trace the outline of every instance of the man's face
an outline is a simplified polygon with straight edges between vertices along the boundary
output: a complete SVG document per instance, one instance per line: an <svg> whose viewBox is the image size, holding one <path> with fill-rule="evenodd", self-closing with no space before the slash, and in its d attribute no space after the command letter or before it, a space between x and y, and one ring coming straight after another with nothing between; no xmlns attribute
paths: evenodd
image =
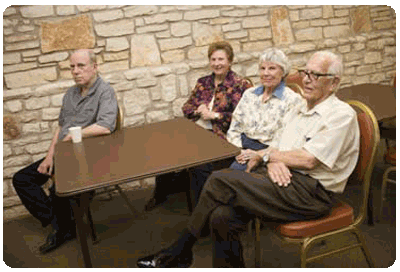
<svg viewBox="0 0 400 272"><path fill-rule="evenodd" d="M89 85L95 77L97 72L97 64L93 63L90 62L90 60L89 53L85 51L78 51L73 54L70 59L70 66L72 75L77 85L83 87L88 87Z"/></svg>
<svg viewBox="0 0 400 272"><path fill-rule="evenodd" d="M335 84L334 81L335 77L331 76L317 76L322 74L324 75L328 73L329 63L328 59L323 59L319 57L312 57L308 62L305 70L309 75L304 75L303 78L304 90L303 97L307 100L308 108L310 109L323 101L333 92Z"/></svg>

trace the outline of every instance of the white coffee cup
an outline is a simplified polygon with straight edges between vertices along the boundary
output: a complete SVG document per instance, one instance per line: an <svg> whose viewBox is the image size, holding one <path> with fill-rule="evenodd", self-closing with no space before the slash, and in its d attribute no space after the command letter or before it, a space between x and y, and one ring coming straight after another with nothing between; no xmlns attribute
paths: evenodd
<svg viewBox="0 0 400 272"><path fill-rule="evenodd" d="M73 144L74 143L78 143L82 141L82 138L81 127L73 127L69 128L69 133L72 137Z"/></svg>

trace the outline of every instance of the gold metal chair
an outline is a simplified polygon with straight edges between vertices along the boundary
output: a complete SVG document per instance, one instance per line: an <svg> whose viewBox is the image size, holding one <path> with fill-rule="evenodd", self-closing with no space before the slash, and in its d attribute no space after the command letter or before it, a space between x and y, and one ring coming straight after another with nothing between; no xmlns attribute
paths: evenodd
<svg viewBox="0 0 400 272"><path fill-rule="evenodd" d="M396 184L396 180L392 178L391 177L392 174L396 172L396 151L395 147L390 147L388 141L386 141L387 146L387 150L385 155L385 159L387 163L391 164L391 166L386 169L383 175L382 185L381 190L381 197L380 212L379 217L381 220L383 210L383 206L385 199L386 201L386 196L387 190L386 192L387 183L389 182L395 184Z"/></svg>
<svg viewBox="0 0 400 272"><path fill-rule="evenodd" d="M360 133L360 150L358 162L355 170L353 173L358 180L362 181L363 191L361 198L361 208L356 218L354 218L354 208L343 202L334 207L329 216L314 220L293 222L279 225L276 229L276 232L283 240L301 245L301 267L306 267L307 263L330 256L331 255L351 249L360 247L370 267L375 267L374 261L371 256L359 227L363 222L366 217L369 193L371 175L374 167L377 149L380 139L378 124L376 119L371 109L361 102L352 100L347 102L357 111ZM307 255L308 251L317 243L324 242L328 239L337 237L337 235L345 233L354 234L357 239L357 243L344 246L340 248L309 257ZM256 267L260 267L261 254L260 241L260 218L255 218L254 222L255 234L255 261Z"/></svg>

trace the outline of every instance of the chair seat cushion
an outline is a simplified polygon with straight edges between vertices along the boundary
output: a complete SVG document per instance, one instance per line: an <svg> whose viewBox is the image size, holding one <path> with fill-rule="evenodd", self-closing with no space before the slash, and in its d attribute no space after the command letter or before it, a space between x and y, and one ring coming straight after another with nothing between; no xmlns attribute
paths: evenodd
<svg viewBox="0 0 400 272"><path fill-rule="evenodd" d="M353 208L345 203L339 203L331 210L330 214L324 217L317 219L305 221L298 221L285 224L279 225L277 229L279 233L283 236L290 238L302 238L312 236L344 227L349 225L353 223L354 217Z"/></svg>

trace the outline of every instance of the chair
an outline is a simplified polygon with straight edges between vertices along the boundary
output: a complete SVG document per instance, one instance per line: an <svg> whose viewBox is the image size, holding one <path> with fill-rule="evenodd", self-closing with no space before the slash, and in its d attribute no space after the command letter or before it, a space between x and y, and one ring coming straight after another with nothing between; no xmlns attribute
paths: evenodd
<svg viewBox="0 0 400 272"><path fill-rule="evenodd" d="M342 202L333 208L329 216L314 220L293 222L280 225L275 229L277 233L284 241L301 244L301 267L306 267L307 263L350 249L360 247L370 267L376 267L370 254L359 228L366 217L369 194L370 180L374 165L377 149L380 139L378 124L373 112L367 106L360 102L352 100L347 102L356 109L360 130L360 152L357 165L353 173L358 180L362 181L363 191L361 198L361 208L356 218L354 218L354 209L349 204ZM355 235L357 239L357 243L310 257L306 257L308 252L317 242L324 242L328 239L344 233L351 233ZM260 218L257 217L253 222L255 230L255 260L256 268L260 266L261 255L260 242Z"/></svg>
<svg viewBox="0 0 400 272"><path fill-rule="evenodd" d="M289 74L286 78L286 85L294 91L302 95L304 86L303 83L303 79L299 74L298 72L297 72Z"/></svg>

